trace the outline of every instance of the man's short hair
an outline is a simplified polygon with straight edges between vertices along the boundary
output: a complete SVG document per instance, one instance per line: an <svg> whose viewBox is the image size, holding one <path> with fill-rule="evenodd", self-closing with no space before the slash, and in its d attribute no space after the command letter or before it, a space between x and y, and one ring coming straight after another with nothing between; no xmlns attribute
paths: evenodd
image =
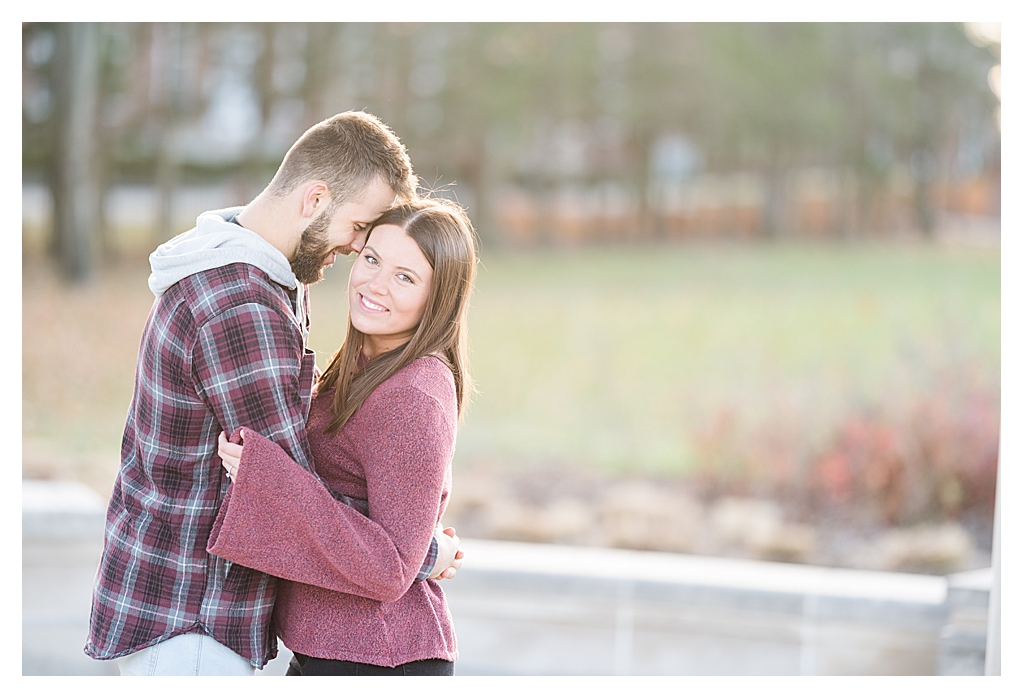
<svg viewBox="0 0 1023 698"><path fill-rule="evenodd" d="M373 115L360 111L348 111L333 116L309 128L289 150L269 186L271 194L284 196L308 181L321 180L328 184L333 207L357 198L374 177L378 176L391 187L401 202L415 198L417 181L404 145L388 126Z"/></svg>

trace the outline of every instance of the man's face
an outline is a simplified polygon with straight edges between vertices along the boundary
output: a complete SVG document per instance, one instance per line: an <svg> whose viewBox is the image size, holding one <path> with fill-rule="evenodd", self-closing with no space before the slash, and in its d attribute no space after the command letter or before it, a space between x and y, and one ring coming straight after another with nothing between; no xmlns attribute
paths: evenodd
<svg viewBox="0 0 1023 698"><path fill-rule="evenodd" d="M289 259L292 270L301 283L309 284L322 280L324 269L333 264L338 254L347 255L353 252L360 252L365 242L369 224L383 213L394 202L395 194L389 186L377 177L367 186L357 200L340 204L332 214L329 208L309 224L303 232L295 251Z"/></svg>

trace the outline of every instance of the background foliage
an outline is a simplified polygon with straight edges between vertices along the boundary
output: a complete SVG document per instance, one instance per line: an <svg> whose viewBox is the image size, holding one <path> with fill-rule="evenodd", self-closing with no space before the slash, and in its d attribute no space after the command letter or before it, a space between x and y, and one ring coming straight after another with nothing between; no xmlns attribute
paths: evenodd
<svg viewBox="0 0 1023 698"><path fill-rule="evenodd" d="M174 200L180 186L228 181L239 204L264 187L290 144L312 123L345 109L366 109L380 117L402 136L425 183L446 186L467 206L487 245L707 235L748 236L881 234L911 228L934 232L939 211L998 215L999 130L992 76L1001 45L989 36L959 24L808 23L480 24L23 24L23 166L26 179L50 183L60 218L62 170L78 151L88 178L64 186L88 188L85 233L109 254L118 248L109 201L114 186L141 182L156 187L154 242L177 231Z"/></svg>
<svg viewBox="0 0 1023 698"><path fill-rule="evenodd" d="M367 109L400 134L424 183L465 204L482 237L482 267L471 316L472 362L480 390L460 431L450 519L469 535L770 557L831 564L935 571L982 565L990 542L1000 420L1000 42L992 28L957 24L543 24L68 24L24 23L23 28L23 451L26 476L78 478L106 495L113 480L139 337L150 306L145 256L205 210L248 202L268 182L288 147L310 124L345 109ZM343 339L345 264L313 289L313 343L322 366ZM874 541L862 556L849 541Z"/></svg>

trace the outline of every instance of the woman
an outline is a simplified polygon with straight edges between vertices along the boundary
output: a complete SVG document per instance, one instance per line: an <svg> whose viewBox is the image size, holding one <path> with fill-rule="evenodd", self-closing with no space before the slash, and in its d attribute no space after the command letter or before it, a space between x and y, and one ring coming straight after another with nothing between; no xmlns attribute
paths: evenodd
<svg viewBox="0 0 1023 698"><path fill-rule="evenodd" d="M353 264L348 284L349 321L346 339L319 380L306 428L319 482L269 440L249 430L240 429L243 447L221 439L221 456L233 482L210 539L209 552L282 578L274 615L277 634L296 655L287 674L452 674L457 653L452 623L440 585L433 581L414 582L447 502L456 428L471 388L467 362L466 312L475 274L477 254L471 224L460 207L440 200L422 200L389 210L373 224L364 247ZM337 499L362 507L365 517Z"/></svg>

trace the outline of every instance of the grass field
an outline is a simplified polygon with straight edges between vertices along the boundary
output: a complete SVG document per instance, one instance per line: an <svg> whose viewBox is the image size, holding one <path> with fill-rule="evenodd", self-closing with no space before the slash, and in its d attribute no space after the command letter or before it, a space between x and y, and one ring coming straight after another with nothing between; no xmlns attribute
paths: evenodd
<svg viewBox="0 0 1023 698"><path fill-rule="evenodd" d="M997 429L1000 371L1000 263L998 251L915 245L862 246L655 246L485 254L471 311L472 364L478 390L460 432L455 468L520 473L556 468L597 473L684 476L715 469L749 470L761 456L789 474L827 447L849 415L879 415L894 423L938 393L957 405L956 396L981 395L991 411L961 415ZM44 262L26 260L23 281L23 420L26 473L77 476L106 494L116 472L120 434L131 391L138 340L151 302L144 262L107 267L92 288L64 288ZM313 344L321 368L342 339L347 264L342 260L313 291Z"/></svg>
<svg viewBox="0 0 1023 698"><path fill-rule="evenodd" d="M695 440L726 420L737 438L761 427L787 423L798 430L806 447L826 437L834 423L852 408L900 408L905 401L932 390L939 376L949 372L997 394L999 377L999 272L997 256L953 254L937 249L678 247L547 253L487 260L472 311L473 362L481 392L466 420L459 447L460 460L493 459L510 468L552 462L616 470L656 471L683 474L699 465Z"/></svg>

